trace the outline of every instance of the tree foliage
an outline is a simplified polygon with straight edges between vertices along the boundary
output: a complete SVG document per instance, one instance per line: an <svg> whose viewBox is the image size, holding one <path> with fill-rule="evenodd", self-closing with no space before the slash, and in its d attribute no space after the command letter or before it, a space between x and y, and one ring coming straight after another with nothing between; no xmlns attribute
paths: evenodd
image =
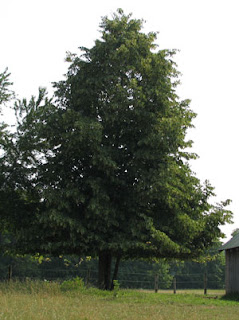
<svg viewBox="0 0 239 320"><path fill-rule="evenodd" d="M11 135L7 129L7 125L1 118L0 127L0 232L6 231L5 219L7 210L6 200L11 197L14 187L9 189L7 186L8 175L8 171L6 167L5 159L6 155L6 150L7 150L11 140ZM6 68L5 71L0 74L0 116L2 119L2 107L6 105L13 97L13 92L9 89L12 84L9 80L10 74ZM0 252L5 243L4 237L0 234Z"/></svg>
<svg viewBox="0 0 239 320"><path fill-rule="evenodd" d="M31 221L36 221L35 214L39 205L39 198L29 180L33 170L28 166L22 166L20 156L20 147L17 143L17 134L10 131L7 124L3 121L0 124L0 252L14 251L16 253L18 250L17 244L19 243L20 246L22 235L26 230L30 228ZM10 75L7 68L3 73L0 73L0 116L2 116L1 109L2 106L7 107L12 103L15 97L14 92L10 89L12 84L9 79Z"/></svg>
<svg viewBox="0 0 239 320"><path fill-rule="evenodd" d="M4 105L11 100L13 96L13 92L12 92L9 87L13 84L9 81L10 73L8 73L8 69L5 69L5 71L1 73L0 74L0 116L2 116L2 106ZM3 145L6 138L6 125L2 120L0 123L0 150L2 149L2 145Z"/></svg>
<svg viewBox="0 0 239 320"><path fill-rule="evenodd" d="M191 127L195 113L189 108L189 100L180 100L176 93L179 74L173 60L174 50L158 50L156 43L156 33L142 33L143 22L125 14L120 9L112 18L104 17L101 23L101 37L91 49L81 47L81 55L68 54L67 59L70 64L65 80L55 83L55 100L47 100L44 89L40 89L38 99L32 98L28 104L25 100L16 104L16 112L18 116L18 125L14 148L16 158L9 161L11 170L16 173L20 171L24 179L16 179L28 204L24 215L16 218L18 239L25 251L48 252L52 254L66 253L71 254L99 256L102 287L106 288L112 257L174 257L181 258L197 256L217 238L221 237L220 225L230 221L231 213L224 208L229 201L213 206L209 200L215 193L208 181L203 185L191 170L188 161L197 157L188 151L193 142L186 139L187 130Z"/></svg>
<svg viewBox="0 0 239 320"><path fill-rule="evenodd" d="M0 106L1 106L13 98L14 94L12 90L9 88L12 84L9 79L10 75L7 68L3 71L5 72L0 73Z"/></svg>

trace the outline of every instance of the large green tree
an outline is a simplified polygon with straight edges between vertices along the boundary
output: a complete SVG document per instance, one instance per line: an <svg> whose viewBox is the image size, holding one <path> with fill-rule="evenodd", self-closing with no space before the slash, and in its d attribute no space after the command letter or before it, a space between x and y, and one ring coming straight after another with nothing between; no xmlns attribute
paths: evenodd
<svg viewBox="0 0 239 320"><path fill-rule="evenodd" d="M14 96L14 94L11 88L12 83L9 81L10 75L6 67L5 71L0 73L0 253L2 251L5 243L4 238L1 233L6 232L6 220L7 212L9 208L9 203L14 199L11 199L14 192L15 192L15 188L11 185L9 189L9 177L6 162L6 149L11 153L9 148L11 141L12 136L8 130L8 127L4 120L3 115L2 106L6 107L10 102Z"/></svg>
<svg viewBox="0 0 239 320"><path fill-rule="evenodd" d="M6 174L4 159L5 154L5 150L9 144L10 135L7 129L7 125L3 120L2 107L6 105L12 98L13 96L13 92L9 89L12 84L9 80L10 74L6 68L5 71L0 73L0 196L1 194L0 201L0 226L2 223L2 213L4 206L3 202L3 198L5 198L6 189L5 186L6 179L5 172Z"/></svg>
<svg viewBox="0 0 239 320"><path fill-rule="evenodd" d="M82 55L69 54L67 60L71 63L65 80L55 83L55 100L44 99L44 90L40 90L40 98L16 104L16 110L19 115L19 123L16 138L16 150L18 150L18 164L28 172L24 190L33 190L39 205L28 216L30 223L25 225L25 232L18 232L18 238L25 251L47 252L52 254L73 253L80 255L99 256L99 286L107 290L110 286L110 274L112 258L117 258L117 265L121 257L146 257L170 257L183 258L199 256L216 238L222 237L219 226L230 220L231 213L225 209L226 202L219 205L212 205L209 200L213 193L213 189L209 183L202 185L190 169L188 161L196 156L188 152L192 142L186 139L187 130L192 127L192 120L196 114L190 110L188 100L181 101L176 93L179 74L173 61L174 50L157 50L155 33L146 34L142 32L142 21L134 19L119 10L112 18L104 17L101 23L101 37L91 49L81 47Z"/></svg>
<svg viewBox="0 0 239 320"><path fill-rule="evenodd" d="M2 112L2 107L4 106L7 112L7 110L13 102L15 95L11 88L10 74L6 68L5 71L0 74L0 115L1 119L0 126L0 252L6 252L10 250L17 252L17 244L18 242L23 253L21 242L22 237L21 234L25 232L31 226L31 222L36 223L36 213L39 207L39 194L32 184L30 177L32 173L32 167L22 165L21 158L21 153L16 142L16 136L5 122Z"/></svg>

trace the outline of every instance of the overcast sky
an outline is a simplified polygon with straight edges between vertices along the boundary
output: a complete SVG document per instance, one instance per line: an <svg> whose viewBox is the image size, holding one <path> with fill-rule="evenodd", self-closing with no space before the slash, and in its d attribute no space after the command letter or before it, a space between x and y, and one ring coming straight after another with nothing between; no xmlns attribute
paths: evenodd
<svg viewBox="0 0 239 320"><path fill-rule="evenodd" d="M149 0L145 1L125 0L120 1L108 0L95 1L65 0L0 0L0 73L7 67L11 73L11 79L14 83L14 89L20 98L37 94L39 86L47 87L48 92L52 93L51 82L61 80L68 66L64 61L67 51L78 52L77 48L81 46L92 47L96 39L100 37L99 30L99 24L103 15L111 16L118 8L122 8L126 14L132 12L134 18L146 19L144 32L159 31L157 42L159 49L179 49L180 51L175 58L182 76L178 94L183 99L188 98L192 100L191 107L198 115L194 123L195 129L189 132L189 136L194 142L193 150L201 157L191 164L193 170L202 181L208 179L215 188L217 202L230 198L233 202L230 208L234 213L234 224L222 228L229 238L232 231L239 226L239 205L238 184L239 178L237 140L239 135L238 112L239 103L238 92L239 58L238 60L239 42L238 38L239 25L237 0L222 1L218 0ZM4 118L10 121L9 112Z"/></svg>

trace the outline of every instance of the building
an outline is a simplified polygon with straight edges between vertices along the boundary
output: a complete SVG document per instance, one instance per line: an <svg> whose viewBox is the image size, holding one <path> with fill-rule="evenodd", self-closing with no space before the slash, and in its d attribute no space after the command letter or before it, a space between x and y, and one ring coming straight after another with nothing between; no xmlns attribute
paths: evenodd
<svg viewBox="0 0 239 320"><path fill-rule="evenodd" d="M226 278L225 282L226 290L226 294L235 293L239 293L239 233L237 233L234 237L222 246L219 250L220 251L225 251L226 261L226 272L225 276Z"/></svg>

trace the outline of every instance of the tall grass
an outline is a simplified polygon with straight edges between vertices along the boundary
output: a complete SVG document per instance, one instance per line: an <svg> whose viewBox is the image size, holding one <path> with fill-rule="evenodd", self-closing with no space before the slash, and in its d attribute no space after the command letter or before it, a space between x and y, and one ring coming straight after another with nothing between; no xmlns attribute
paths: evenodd
<svg viewBox="0 0 239 320"><path fill-rule="evenodd" d="M93 288L87 289L82 286L73 289L74 285L64 286L55 282L31 281L23 282L0 283L0 319L12 320L16 319L25 320L50 320L54 319L65 320L82 319L86 320L117 319L129 319L133 320L144 319L188 319L192 320L197 319L238 319L239 309L239 303L234 300L223 300L223 292L204 296L196 292L192 293L178 293L175 295L170 292L159 293L131 290L119 290L116 295L112 292L101 291Z"/></svg>
<svg viewBox="0 0 239 320"><path fill-rule="evenodd" d="M0 292L6 294L18 293L27 294L34 294L38 293L55 294L60 293L60 287L59 283L55 282L51 282L38 280L29 280L31 279L24 281L13 281L7 282L9 281L0 282Z"/></svg>

